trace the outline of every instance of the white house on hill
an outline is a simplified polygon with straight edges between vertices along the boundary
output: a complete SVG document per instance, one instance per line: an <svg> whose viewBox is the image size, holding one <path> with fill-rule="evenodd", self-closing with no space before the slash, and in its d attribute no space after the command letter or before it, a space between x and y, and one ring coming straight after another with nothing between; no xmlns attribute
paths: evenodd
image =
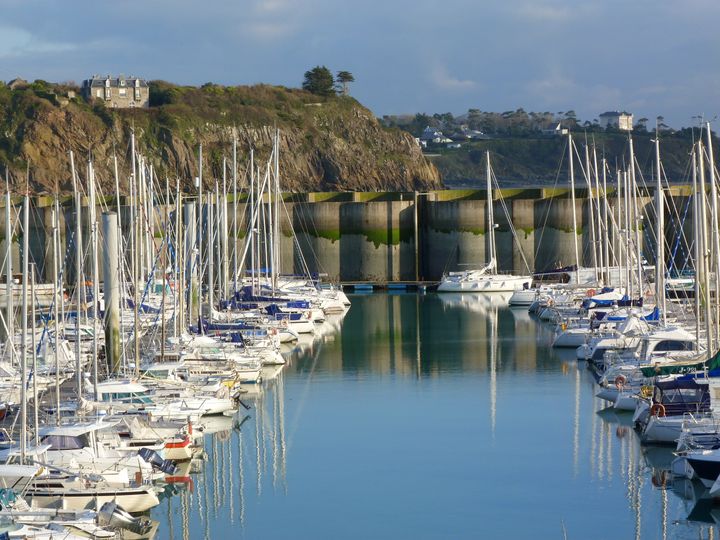
<svg viewBox="0 0 720 540"><path fill-rule="evenodd" d="M603 128L613 127L621 130L632 131L633 127L633 116L631 113L614 111L608 111L599 115L599 125Z"/></svg>

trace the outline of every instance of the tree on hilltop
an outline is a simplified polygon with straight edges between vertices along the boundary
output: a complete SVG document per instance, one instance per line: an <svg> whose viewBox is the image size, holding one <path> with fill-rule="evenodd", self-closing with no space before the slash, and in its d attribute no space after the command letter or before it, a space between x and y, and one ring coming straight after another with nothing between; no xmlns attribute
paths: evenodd
<svg viewBox="0 0 720 540"><path fill-rule="evenodd" d="M349 83L351 83L355 81L354 77L351 72L347 71L339 71L337 74L336 79L341 88L342 95L347 96L349 92L348 87Z"/></svg>
<svg viewBox="0 0 720 540"><path fill-rule="evenodd" d="M324 66L317 66L304 73L304 80L302 84L303 89L317 95L328 97L335 95L334 79L330 70Z"/></svg>

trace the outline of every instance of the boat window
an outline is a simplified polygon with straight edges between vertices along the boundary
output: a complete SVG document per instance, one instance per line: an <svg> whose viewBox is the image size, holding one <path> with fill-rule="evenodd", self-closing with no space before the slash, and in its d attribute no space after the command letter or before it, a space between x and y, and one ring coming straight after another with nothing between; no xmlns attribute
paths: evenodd
<svg viewBox="0 0 720 540"><path fill-rule="evenodd" d="M69 450L80 449L88 446L87 441L87 436L83 434L79 436L55 435L49 435L42 438L42 444L49 444L55 450Z"/></svg>
<svg viewBox="0 0 720 540"><path fill-rule="evenodd" d="M692 343L687 341L667 340L663 340L656 345L654 349L655 352L670 351L686 351L693 350Z"/></svg>

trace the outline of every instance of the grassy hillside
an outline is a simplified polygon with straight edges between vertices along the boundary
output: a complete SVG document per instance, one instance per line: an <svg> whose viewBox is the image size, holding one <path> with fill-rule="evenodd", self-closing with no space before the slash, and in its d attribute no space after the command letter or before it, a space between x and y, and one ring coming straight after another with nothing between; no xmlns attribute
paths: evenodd
<svg viewBox="0 0 720 540"><path fill-rule="evenodd" d="M410 135L400 130L381 126L372 113L350 97L322 98L301 90L266 85L226 87L212 84L196 87L179 86L161 81L151 82L151 107L147 109L108 109L102 102L88 103L79 97L67 99L68 90L79 96L79 88L36 81L27 87L14 90L0 83L0 162L8 164L14 181L24 183L25 171L29 165L33 191L52 191L57 183L61 190L70 190L69 152L73 150L80 165L92 155L99 177L109 188L113 185L112 172L113 154L119 155L122 186L129 174L129 142L131 130L135 132L138 149L149 159L160 177L178 178L189 190L198 171L197 148L202 142L204 149L204 177L209 183L222 176L222 157L230 158L233 138L237 138L239 146L239 171L244 171L252 148L259 163L267 159L276 127L280 132L280 163L283 188L290 190L386 190L425 189L440 186L439 173L423 156Z"/></svg>

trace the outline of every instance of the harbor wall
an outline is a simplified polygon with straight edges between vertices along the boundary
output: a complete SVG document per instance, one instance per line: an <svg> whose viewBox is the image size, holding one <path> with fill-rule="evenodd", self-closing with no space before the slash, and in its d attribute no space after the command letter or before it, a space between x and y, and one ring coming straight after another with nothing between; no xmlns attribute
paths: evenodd
<svg viewBox="0 0 720 540"><path fill-rule="evenodd" d="M307 271L325 276L328 281L385 281L439 280L445 272L481 266L488 260L487 243L486 192L482 190L450 190L422 193L328 193L284 194L281 214L279 265L280 272L301 274ZM574 210L578 225L573 228L573 203L568 189L513 189L496 192L493 205L498 266L501 271L522 273L575 264L575 236L578 243L578 253L583 265L592 265L594 247L600 245L600 238L593 238L590 222L590 202L587 191L577 190ZM37 267L38 281L49 281L53 273L52 199L38 196L32 200L30 224L30 254ZM234 252L241 259L248 237L250 218L249 206L243 197L237 204L227 201L227 225L212 239L208 238L206 225L200 229L201 252L216 251L224 235L227 239L229 267L232 272ZM687 237L691 238L692 201L687 186L676 186L667 191L668 202L665 213L668 259L674 254L677 263L685 256L685 242L677 242L680 221ZM72 199L61 201L59 266L66 283L75 283L75 215ZM19 274L22 255L21 200L14 197L11 211L14 227L8 236L4 223L4 201L0 202L0 241L2 275L6 272L5 247L9 237L12 243L13 273ZM640 245L643 255L649 263L655 263L654 194L646 189L638 199ZM174 230L174 209L156 206L151 235L156 248L161 247L166 215ZM608 198L608 218L604 219L604 199L600 200L601 219L621 229L625 228L626 207L619 208L613 193ZM85 206L81 216L85 272L89 279L92 268L89 214ZM138 220L133 221L128 208L121 199L120 210L125 253L130 255L129 240L138 226ZM145 253L146 267L161 268L161 258ZM268 268L264 253L270 248L261 243L261 260L255 260L256 268ZM108 198L96 211L99 220L104 206L116 210L118 202ZM616 232L611 237L615 253L621 252L620 241ZM238 265L241 271L252 267L249 252L244 263ZM236 206L238 233L235 238L232 212ZM261 219L255 238L261 238L262 223Z"/></svg>

